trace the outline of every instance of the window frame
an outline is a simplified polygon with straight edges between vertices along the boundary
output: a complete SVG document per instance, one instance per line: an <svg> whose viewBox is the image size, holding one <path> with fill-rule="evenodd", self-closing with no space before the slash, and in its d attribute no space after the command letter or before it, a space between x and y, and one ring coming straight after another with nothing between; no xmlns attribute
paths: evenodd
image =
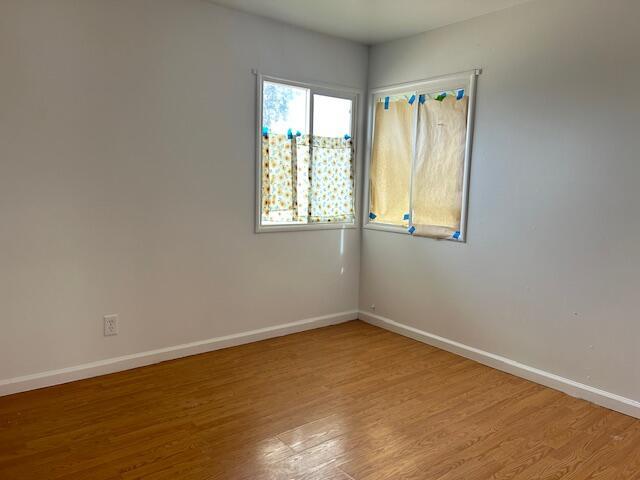
<svg viewBox="0 0 640 480"><path fill-rule="evenodd" d="M360 177L358 156L359 152L358 146L359 102L362 91L354 88L317 83L302 82L264 74L254 70L253 72L256 76L256 134L255 203L255 233L281 232L292 231L331 230L356 229L360 228ZM354 208L354 221L349 223L344 222L266 225L262 225L262 152L263 94L264 82L271 82L309 89L309 126L310 134L313 133L314 94L345 99L352 101L351 126L351 135L353 150L353 160L354 184L353 188Z"/></svg>
<svg viewBox="0 0 640 480"><path fill-rule="evenodd" d="M406 227L390 224L374 223L369 219L370 197L370 166L372 158L373 142L375 131L375 106L379 98L412 92L420 93L424 92L462 88L468 89L469 104L467 114L467 129L465 143L465 154L464 158L460 234L458 239L453 238L439 239L431 237L420 237L438 240L447 240L459 243L467 243L467 233L470 173L473 141L477 78L482 72L481 68L468 71L435 77L427 79L382 87L369 90L366 148L366 155L364 169L364 193L362 215L363 229L383 231L402 234L411 235ZM411 191L413 183L413 175L415 170L418 112L417 107L414 112L412 137L413 153L411 175L409 179L409 193L410 197L409 214L412 215L412 198Z"/></svg>

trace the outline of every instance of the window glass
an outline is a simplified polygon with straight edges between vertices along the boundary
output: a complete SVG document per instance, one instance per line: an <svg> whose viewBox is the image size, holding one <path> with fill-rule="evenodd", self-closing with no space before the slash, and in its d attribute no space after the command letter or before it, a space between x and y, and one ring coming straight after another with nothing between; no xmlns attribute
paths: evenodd
<svg viewBox="0 0 640 480"><path fill-rule="evenodd" d="M352 100L316 94L314 95L314 110L313 127L315 136L341 138L346 135L351 137L352 119Z"/></svg>
<svg viewBox="0 0 640 480"><path fill-rule="evenodd" d="M283 84L265 81L263 85L263 128L272 133L281 134L286 134L290 129L294 132L309 133L309 89Z"/></svg>
<svg viewBox="0 0 640 480"><path fill-rule="evenodd" d="M310 224L355 223L354 183L354 162L352 133L353 99L316 93L311 85L307 88L264 80L262 84L263 99L260 138L261 152L259 177L261 185L258 193L260 200L259 227L296 226ZM311 95L313 95L313 123L311 117Z"/></svg>

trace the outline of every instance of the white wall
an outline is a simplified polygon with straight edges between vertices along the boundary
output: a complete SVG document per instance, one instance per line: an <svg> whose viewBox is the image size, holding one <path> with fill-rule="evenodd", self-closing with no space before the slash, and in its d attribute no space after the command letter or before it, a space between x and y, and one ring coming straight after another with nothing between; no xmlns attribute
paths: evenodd
<svg viewBox="0 0 640 480"><path fill-rule="evenodd" d="M370 53L370 87L377 87L481 67L485 70L479 79L476 131L471 179L468 243L464 245L376 231L363 232L360 308L375 304L378 315L581 382L640 401L640 317L638 313L640 217L640 96L637 89L640 84L640 2L633 0L541 0L413 37L375 46Z"/></svg>
<svg viewBox="0 0 640 480"><path fill-rule="evenodd" d="M197 0L72 1L4 0L0 8L0 380L357 308L360 233L352 230L254 235L254 68L292 78L366 88L367 50L362 46L228 10ZM480 67L476 138L472 171L469 242L464 245L373 231L363 233L360 307L377 304L376 314L631 398L640 399L640 324L637 313L639 216L640 114L639 2L623 0L540 0L411 38L376 46L371 50L370 85L374 87ZM102 314L120 313L121 333L116 337L102 337Z"/></svg>
<svg viewBox="0 0 640 480"><path fill-rule="evenodd" d="M254 234L255 80L251 68L291 78L366 88L367 47L228 10L199 0L72 1L5 0L0 3L0 341L0 380L127 354L329 314L357 309L360 235L358 230ZM120 336L103 338L102 315L120 313Z"/></svg>

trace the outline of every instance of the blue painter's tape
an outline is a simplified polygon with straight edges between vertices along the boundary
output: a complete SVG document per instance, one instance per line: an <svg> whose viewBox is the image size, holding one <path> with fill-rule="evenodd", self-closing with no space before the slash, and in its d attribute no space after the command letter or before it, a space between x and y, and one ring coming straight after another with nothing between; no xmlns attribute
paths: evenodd
<svg viewBox="0 0 640 480"><path fill-rule="evenodd" d="M268 127L263 127L262 130L262 134L265 138L266 137L269 135L269 131Z"/></svg>
<svg viewBox="0 0 640 480"><path fill-rule="evenodd" d="M410 228L409 226L408 232L409 234L413 234L414 233L416 229L415 226L411 226Z"/></svg>
<svg viewBox="0 0 640 480"><path fill-rule="evenodd" d="M344 137L345 140L350 140L352 138L349 134L345 134Z"/></svg>
<svg viewBox="0 0 640 480"><path fill-rule="evenodd" d="M411 106L415 101L416 99L416 95L414 94L409 98L408 102Z"/></svg>
<svg viewBox="0 0 640 480"><path fill-rule="evenodd" d="M292 129L288 129L287 134L288 139L292 139L293 138L293 134Z"/></svg>
<svg viewBox="0 0 640 480"><path fill-rule="evenodd" d="M420 96L419 94L419 102L420 104L424 104L426 100L426 96L425 94L421 94Z"/></svg>
<svg viewBox="0 0 640 480"><path fill-rule="evenodd" d="M387 110L389 109L390 98L391 97L387 96L384 101L384 109Z"/></svg>
<svg viewBox="0 0 640 480"><path fill-rule="evenodd" d="M376 218L378 216L372 212L370 212L369 217L372 220Z"/></svg>
<svg viewBox="0 0 640 480"><path fill-rule="evenodd" d="M456 231L452 236L452 238L457 240L458 239L460 238L461 233L460 231Z"/></svg>
<svg viewBox="0 0 640 480"><path fill-rule="evenodd" d="M408 220L410 219L410 215L411 214L407 213L403 215L403 220Z"/></svg>
<svg viewBox="0 0 640 480"><path fill-rule="evenodd" d="M465 93L464 89L459 89L461 90L458 90L456 99L459 100L460 100L464 97Z"/></svg>

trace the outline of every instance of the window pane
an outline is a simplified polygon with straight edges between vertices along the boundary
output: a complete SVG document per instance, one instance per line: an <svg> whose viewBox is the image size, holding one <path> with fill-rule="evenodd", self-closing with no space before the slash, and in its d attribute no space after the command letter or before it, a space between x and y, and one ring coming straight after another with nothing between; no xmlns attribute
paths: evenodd
<svg viewBox="0 0 640 480"><path fill-rule="evenodd" d="M395 225L408 225L410 183L413 153L413 121L416 103L414 94L380 98L375 105L375 122L373 136L372 158L370 169L370 222L381 223Z"/></svg>
<svg viewBox="0 0 640 480"><path fill-rule="evenodd" d="M265 81L263 88L263 129L267 129L268 133L285 134L291 129L293 133L298 132L305 134L309 134L309 89Z"/></svg>
<svg viewBox="0 0 640 480"><path fill-rule="evenodd" d="M263 225L276 224L299 224L308 222L308 183L309 147L308 141L310 110L310 89L278 83L265 81L263 87L262 150L262 213L261 220Z"/></svg>
<svg viewBox="0 0 640 480"><path fill-rule="evenodd" d="M260 225L297 225L311 223L354 223L354 174L352 136L353 100L312 93L313 89L274 82L264 81L262 89L263 95L263 111L261 129L261 187L260 192L261 208ZM311 119L311 94L314 94L314 119Z"/></svg>
<svg viewBox="0 0 640 480"><path fill-rule="evenodd" d="M310 176L311 180L310 189L310 221L323 223L340 222L345 222L349 223L354 221L353 196L354 185L353 180L353 154L351 141L352 109L352 101L347 99L314 94L313 139L312 157Z"/></svg>
<svg viewBox="0 0 640 480"><path fill-rule="evenodd" d="M313 127L315 136L339 138L344 138L345 135L351 136L352 116L352 100L346 99L314 94L314 110Z"/></svg>
<svg viewBox="0 0 640 480"><path fill-rule="evenodd" d="M262 137L262 224L293 224L308 223L308 201L309 135L292 135L268 133Z"/></svg>

